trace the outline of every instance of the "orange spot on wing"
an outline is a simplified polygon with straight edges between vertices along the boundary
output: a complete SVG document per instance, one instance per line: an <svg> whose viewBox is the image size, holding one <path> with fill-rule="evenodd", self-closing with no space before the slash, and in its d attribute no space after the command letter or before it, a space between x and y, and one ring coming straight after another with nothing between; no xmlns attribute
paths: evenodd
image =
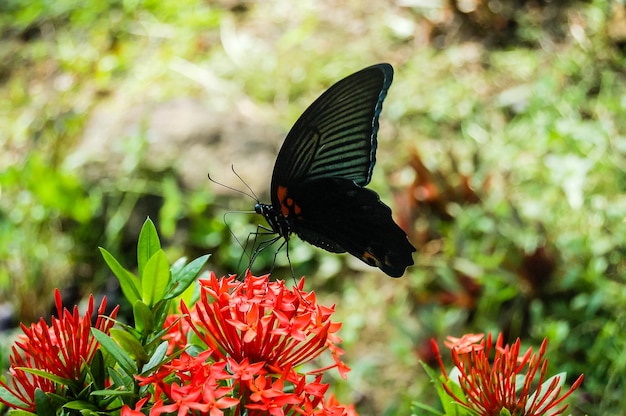
<svg viewBox="0 0 626 416"><path fill-rule="evenodd" d="M281 206L281 211L284 217L288 217L290 212L288 204L291 198L287 198L287 187L279 185L277 190L278 198L279 202Z"/></svg>
<svg viewBox="0 0 626 416"><path fill-rule="evenodd" d="M367 263L373 266L375 266L379 267L380 263L380 262L370 251L366 251L362 254L361 258Z"/></svg>
<svg viewBox="0 0 626 416"><path fill-rule="evenodd" d="M287 195L287 187L279 185L277 191L278 200L279 200L281 204L282 204Z"/></svg>
<svg viewBox="0 0 626 416"><path fill-rule="evenodd" d="M288 188L284 186L278 186L277 193L278 198L283 216L287 217L292 214L299 215L301 214L301 209L295 202L292 198L288 196Z"/></svg>

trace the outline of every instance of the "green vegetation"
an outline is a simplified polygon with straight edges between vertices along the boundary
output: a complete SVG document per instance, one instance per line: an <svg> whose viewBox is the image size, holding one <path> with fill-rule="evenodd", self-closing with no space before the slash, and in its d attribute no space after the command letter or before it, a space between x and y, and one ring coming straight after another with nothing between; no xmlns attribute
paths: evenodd
<svg viewBox="0 0 626 416"><path fill-rule="evenodd" d="M327 304L337 303L335 318L342 322L346 363L353 369L347 382L336 380L335 391L343 402L355 402L360 415L409 414L413 400L435 404L435 393L418 361L432 362L428 339L473 332L499 332L536 348L548 336L551 374L566 370L571 384L581 372L586 380L574 396L572 414L610 415L626 411L626 257L626 33L626 10L620 1L556 2L475 2L475 8L457 10L451 5L471 2L376 2L363 9L362 1L348 0L338 9L325 2L71 1L0 2L0 301L12 303L18 320L28 322L49 314L54 287L78 286L80 294L102 291L111 276L96 247L107 247L122 264L132 264L134 242L147 215L155 220L169 260L212 254L208 265L219 274L241 272L242 250L230 232L243 241L262 218L231 213L223 219L225 209L252 210L254 201L208 182L206 175L243 189L231 170L231 165L266 202L272 165L280 142L293 121L326 86L371 63L392 62L397 72L382 114L377 165L371 187L381 194L417 246L416 265L401 279L390 279L376 271L294 241L289 250L295 269ZM255 264L256 275L269 269L274 253L268 249ZM275 277L290 279L285 257L279 254ZM496 12L481 3L500 4Z"/></svg>

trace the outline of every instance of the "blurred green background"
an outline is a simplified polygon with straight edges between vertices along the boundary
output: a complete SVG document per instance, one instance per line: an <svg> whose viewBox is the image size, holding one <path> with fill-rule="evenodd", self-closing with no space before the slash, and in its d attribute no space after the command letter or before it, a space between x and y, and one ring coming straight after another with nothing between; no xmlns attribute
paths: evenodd
<svg viewBox="0 0 626 416"><path fill-rule="evenodd" d="M550 372L567 371L570 383L582 372L586 377L570 408L573 414L613 415L626 413L626 191L626 10L623 1L462 0L332 1L195 1L3 0L0 6L0 316L6 328L50 314L53 287L61 287L76 300L91 292L115 294L115 282L96 248L103 245L129 267L136 263L134 248L141 224L149 215L155 222L171 260L211 253L210 267L219 274L241 272L242 249L231 234L242 240L263 220L258 215L224 214L227 210L253 210L254 201L208 181L205 175L242 189L230 165L266 203L273 162L284 136L297 117L327 86L373 62L390 62L397 71L382 113L377 166L370 187L380 193L417 248L416 263L402 279L392 279L348 256L331 255L294 240L289 250L297 275L307 274L307 290L315 290L323 304L337 303L335 319L341 321L346 363L352 368L348 381L332 380L342 402L354 402L361 415L407 415L414 399L435 405L435 396L418 361L433 362L428 340L471 332L503 331L510 342L521 336L524 345L537 347L548 336ZM270 248L255 264L256 275L268 271L274 255ZM274 277L292 279L284 255L279 255Z"/></svg>

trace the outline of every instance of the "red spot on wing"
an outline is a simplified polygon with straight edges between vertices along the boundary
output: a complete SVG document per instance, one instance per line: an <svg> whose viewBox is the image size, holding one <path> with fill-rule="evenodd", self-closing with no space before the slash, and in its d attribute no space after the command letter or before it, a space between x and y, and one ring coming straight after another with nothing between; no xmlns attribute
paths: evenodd
<svg viewBox="0 0 626 416"><path fill-rule="evenodd" d="M282 205L287 195L287 187L280 185L279 184L277 191L277 193L278 199L281 204Z"/></svg>
<svg viewBox="0 0 626 416"><path fill-rule="evenodd" d="M284 217L288 217L292 214L299 215L301 214L301 210L300 206L296 204L294 200L290 197L288 197L288 188L284 186L279 185L277 191L278 200L281 208L281 212Z"/></svg>
<svg viewBox="0 0 626 416"><path fill-rule="evenodd" d="M288 217L290 212L289 204L290 198L287 198L287 187L279 185L277 190L278 198L281 207L281 211L284 217Z"/></svg>

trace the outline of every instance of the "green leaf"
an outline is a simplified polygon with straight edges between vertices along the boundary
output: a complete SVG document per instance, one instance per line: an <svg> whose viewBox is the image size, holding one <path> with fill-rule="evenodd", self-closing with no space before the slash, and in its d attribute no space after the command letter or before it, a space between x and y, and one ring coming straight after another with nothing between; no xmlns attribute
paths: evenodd
<svg viewBox="0 0 626 416"><path fill-rule="evenodd" d="M101 349L98 349L95 354L89 366L89 370L95 387L100 389L104 388L105 383L106 379L106 374L104 364L104 360Z"/></svg>
<svg viewBox="0 0 626 416"><path fill-rule="evenodd" d="M136 276L126 269L115 259L113 255L100 246L99 248L106 263L118 279L123 293L127 300L132 304L141 298L141 281Z"/></svg>
<svg viewBox="0 0 626 416"><path fill-rule="evenodd" d="M169 263L163 250L159 249L148 261L145 266L143 274L141 275L142 285L142 298L144 302L151 307L161 300L165 294L166 289L170 281L170 276Z"/></svg>
<svg viewBox="0 0 626 416"><path fill-rule="evenodd" d="M210 257L210 253L194 260L177 273L172 272L172 286L169 290L166 299L171 299L176 297L183 293L194 281Z"/></svg>
<svg viewBox="0 0 626 416"><path fill-rule="evenodd" d="M32 413L27 411L16 409L12 409L7 413L11 416L39 416L35 413Z"/></svg>
<svg viewBox="0 0 626 416"><path fill-rule="evenodd" d="M42 370L33 368L23 367L16 367L23 371L32 374L45 378L55 383L62 385L68 385L73 383L73 380L69 380L53 374L47 371Z"/></svg>
<svg viewBox="0 0 626 416"><path fill-rule="evenodd" d="M459 404L449 396L443 387L443 378L440 374L436 372L424 362L420 361L420 363L428 375L434 385L443 408L445 415L458 415L467 414L466 409ZM464 394L458 385L451 380L446 381L446 385L453 390L458 397L463 398Z"/></svg>
<svg viewBox="0 0 626 416"><path fill-rule="evenodd" d="M36 414L39 416L55 416L56 412L55 413L55 408L46 394L43 390L37 388L35 391L35 402Z"/></svg>
<svg viewBox="0 0 626 416"><path fill-rule="evenodd" d="M162 328L169 314L171 302L170 300L162 300L158 302L152 310L154 319L154 328Z"/></svg>
<svg viewBox="0 0 626 416"><path fill-rule="evenodd" d="M107 389L104 389L100 390L94 391L90 393L92 396L132 396L134 393L130 391L126 391Z"/></svg>
<svg viewBox="0 0 626 416"><path fill-rule="evenodd" d="M173 277L177 275L182 271L186 264L187 258L185 257L181 257L172 264L170 268L170 271Z"/></svg>
<svg viewBox="0 0 626 416"><path fill-rule="evenodd" d="M163 327L163 323L155 327L162 328L158 331L150 334L150 338L146 344L146 349L148 350L152 349L156 345L160 343L162 339L169 331L172 328L178 324L178 321L182 318L177 318L172 324L167 327ZM166 316L168 315L164 314Z"/></svg>
<svg viewBox="0 0 626 416"><path fill-rule="evenodd" d="M137 301L133 306L133 313L135 325L136 330L143 335L146 335L152 331L154 327L154 319L152 313L150 309L146 304L141 301Z"/></svg>
<svg viewBox="0 0 626 416"><path fill-rule="evenodd" d="M65 404L63 407L66 409L79 410L99 410L94 405L88 402L79 400L75 400Z"/></svg>
<svg viewBox="0 0 626 416"><path fill-rule="evenodd" d="M148 360L147 354L143 346L140 341L136 339L133 335L123 330L112 328L111 331L111 337L116 340L121 347L126 352L131 356L134 356L137 361L144 362Z"/></svg>
<svg viewBox="0 0 626 416"><path fill-rule="evenodd" d="M103 332L92 327L92 332L94 336L101 345L102 348L108 353L115 358L116 361L124 372L131 378L137 371L137 367L135 363L131 358L113 339Z"/></svg>
<svg viewBox="0 0 626 416"><path fill-rule="evenodd" d="M138 272L139 276L143 278L144 271L147 263L154 255L157 251L161 250L160 241L154 224L149 217L147 218L143 225L139 236L137 248Z"/></svg>
<svg viewBox="0 0 626 416"><path fill-rule="evenodd" d="M116 386L119 388L126 388L130 389L133 384L134 380L134 376L124 375L120 373L114 368L108 367L109 375L112 381L112 386ZM119 390L122 391L129 391L127 390Z"/></svg>
<svg viewBox="0 0 626 416"><path fill-rule="evenodd" d="M146 374L159 367L167 360L165 360L168 346L168 342L164 341L157 347L149 361L143 366L142 370L142 374Z"/></svg>
<svg viewBox="0 0 626 416"><path fill-rule="evenodd" d="M422 410L429 412L428 414L431 414L437 416L442 416L446 415L437 409L422 403L416 402L415 401L412 405L413 415L417 415L418 413L414 413L417 409ZM418 416L425 416L425 414L420 412Z"/></svg>
<svg viewBox="0 0 626 416"><path fill-rule="evenodd" d="M50 392L45 393L48 398L53 405L57 407L61 406L67 402L68 400L65 395L64 392L60 391L61 394L54 393Z"/></svg>
<svg viewBox="0 0 626 416"><path fill-rule="evenodd" d="M0 397L4 402L9 403L13 406L25 406L27 405L12 394L5 388L2 386L0 386Z"/></svg>

